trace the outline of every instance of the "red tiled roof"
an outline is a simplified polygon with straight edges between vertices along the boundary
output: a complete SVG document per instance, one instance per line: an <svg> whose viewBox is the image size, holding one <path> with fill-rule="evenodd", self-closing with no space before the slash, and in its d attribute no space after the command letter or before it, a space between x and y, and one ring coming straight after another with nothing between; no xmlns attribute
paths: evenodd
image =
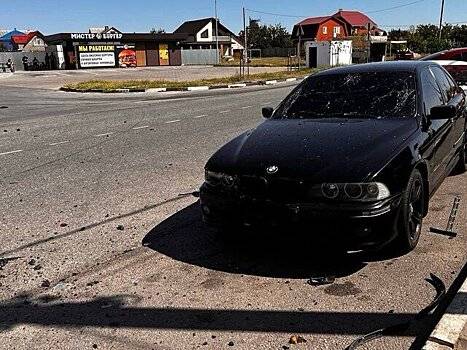
<svg viewBox="0 0 467 350"><path fill-rule="evenodd" d="M18 35L13 35L11 38L12 42L16 44L21 44L25 45L36 36L42 36L42 34L40 32L36 31L26 34Z"/></svg>
<svg viewBox="0 0 467 350"><path fill-rule="evenodd" d="M370 24L375 25L377 24L368 17L368 16L358 11L349 11L341 10L343 11L339 11L335 14L333 16L341 17L341 18L352 26L367 26L369 22Z"/></svg>
<svg viewBox="0 0 467 350"><path fill-rule="evenodd" d="M304 20L299 23L299 25L307 25L320 24L331 18L333 16L323 16L321 17L311 17Z"/></svg>

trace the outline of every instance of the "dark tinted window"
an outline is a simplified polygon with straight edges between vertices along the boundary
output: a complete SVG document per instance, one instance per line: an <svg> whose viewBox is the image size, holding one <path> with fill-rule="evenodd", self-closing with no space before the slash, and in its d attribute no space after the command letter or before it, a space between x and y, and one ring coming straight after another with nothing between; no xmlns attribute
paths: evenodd
<svg viewBox="0 0 467 350"><path fill-rule="evenodd" d="M462 56L461 53L456 53L449 57L450 60L456 60L460 61L462 60Z"/></svg>
<svg viewBox="0 0 467 350"><path fill-rule="evenodd" d="M429 69L431 69L434 75L440 86L441 90L446 102L448 102L455 94L455 87L446 74L440 67L432 67Z"/></svg>
<svg viewBox="0 0 467 350"><path fill-rule="evenodd" d="M467 61L467 51L466 51L462 53L462 59L463 61Z"/></svg>
<svg viewBox="0 0 467 350"><path fill-rule="evenodd" d="M430 115L430 111L432 107L444 104L443 98L440 90L433 75L429 69L425 69L421 74L422 88L425 111L426 115Z"/></svg>
<svg viewBox="0 0 467 350"><path fill-rule="evenodd" d="M206 30L201 33L201 38L207 38L209 37L209 33L207 28Z"/></svg>
<svg viewBox="0 0 467 350"><path fill-rule="evenodd" d="M371 72L339 74L331 74L312 77L308 79L286 99L275 114L275 118L305 119L310 118L362 118L373 117L377 118L396 117L410 117L415 115L416 109L416 90L415 75L411 72L398 71L396 72Z"/></svg>

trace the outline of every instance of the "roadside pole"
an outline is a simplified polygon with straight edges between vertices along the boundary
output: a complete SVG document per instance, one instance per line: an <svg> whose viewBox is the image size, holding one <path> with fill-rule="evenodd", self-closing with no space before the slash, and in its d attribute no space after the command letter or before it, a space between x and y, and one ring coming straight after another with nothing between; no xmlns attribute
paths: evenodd
<svg viewBox="0 0 467 350"><path fill-rule="evenodd" d="M439 40L441 40L442 34L442 23L443 19L444 11L445 0L442 0L441 3L441 11L440 15L439 30Z"/></svg>
<svg viewBox="0 0 467 350"><path fill-rule="evenodd" d="M244 60L243 75L245 75L245 64L248 64L248 56L247 41L247 37L246 22L246 18L245 7L243 7L243 17L244 35Z"/></svg>
<svg viewBox="0 0 467 350"><path fill-rule="evenodd" d="M216 60L217 64L220 64L219 46L218 33L218 24L219 20L218 19L217 4L217 0L214 1L215 5L215 16L216 24L215 28L216 34Z"/></svg>

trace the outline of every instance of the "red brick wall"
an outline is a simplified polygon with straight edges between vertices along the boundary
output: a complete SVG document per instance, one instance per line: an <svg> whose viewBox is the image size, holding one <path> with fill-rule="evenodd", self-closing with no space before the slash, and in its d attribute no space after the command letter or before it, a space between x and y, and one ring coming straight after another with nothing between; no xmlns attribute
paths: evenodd
<svg viewBox="0 0 467 350"><path fill-rule="evenodd" d="M339 27L340 29L340 34L337 34L337 38L343 38L347 36L346 30L344 25L337 21L331 18L324 22L319 26L318 32L316 36L316 40L319 41L329 41L334 39L333 33L334 31L334 27ZM325 35L323 32L323 28L325 27L327 28L327 32Z"/></svg>

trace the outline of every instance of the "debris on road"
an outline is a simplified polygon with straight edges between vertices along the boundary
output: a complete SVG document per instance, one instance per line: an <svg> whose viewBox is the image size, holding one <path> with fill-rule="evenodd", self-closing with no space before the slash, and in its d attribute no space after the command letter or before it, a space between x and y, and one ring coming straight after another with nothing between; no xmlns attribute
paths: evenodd
<svg viewBox="0 0 467 350"><path fill-rule="evenodd" d="M118 225L117 228L117 230L122 231L124 230L124 226L122 225Z"/></svg>
<svg viewBox="0 0 467 350"><path fill-rule="evenodd" d="M289 344L297 344L306 343L307 341L306 339L299 335L292 335L289 340Z"/></svg>
<svg viewBox="0 0 467 350"><path fill-rule="evenodd" d="M234 342L232 341L231 340L228 344L228 346L232 346L230 347L234 346Z"/></svg>
<svg viewBox="0 0 467 350"><path fill-rule="evenodd" d="M19 259L21 257L11 257L9 258L0 258L0 270L4 269L2 268L4 267L11 261Z"/></svg>
<svg viewBox="0 0 467 350"><path fill-rule="evenodd" d="M0 106L0 109L6 109L9 107L7 106Z"/></svg>
<svg viewBox="0 0 467 350"><path fill-rule="evenodd" d="M453 205L451 209L450 215L445 230L432 227L430 227L429 232L444 235L450 237L451 239L457 237L457 233L453 231L454 224L457 217L457 214L459 210L459 206L461 198L459 194L454 197Z"/></svg>
<svg viewBox="0 0 467 350"><path fill-rule="evenodd" d="M404 334L414 322L416 322L430 315L433 310L438 306L441 300L446 295L446 287L442 280L433 274L430 274L430 278L424 280L434 287L436 291L436 295L432 302L418 313L412 320L402 323L386 327L367 334L358 338L349 345L345 350L353 350L373 340L386 336L400 336Z"/></svg>
<svg viewBox="0 0 467 350"><path fill-rule="evenodd" d="M61 222L60 227L66 227L69 225L66 223L62 223Z"/></svg>
<svg viewBox="0 0 467 350"><path fill-rule="evenodd" d="M334 276L321 276L319 277L311 277L307 282L307 284L314 286L326 285L334 283L336 279Z"/></svg>
<svg viewBox="0 0 467 350"><path fill-rule="evenodd" d="M47 280L43 280L42 284L41 282L41 287L45 288L49 288L51 284L49 280L45 279Z"/></svg>

